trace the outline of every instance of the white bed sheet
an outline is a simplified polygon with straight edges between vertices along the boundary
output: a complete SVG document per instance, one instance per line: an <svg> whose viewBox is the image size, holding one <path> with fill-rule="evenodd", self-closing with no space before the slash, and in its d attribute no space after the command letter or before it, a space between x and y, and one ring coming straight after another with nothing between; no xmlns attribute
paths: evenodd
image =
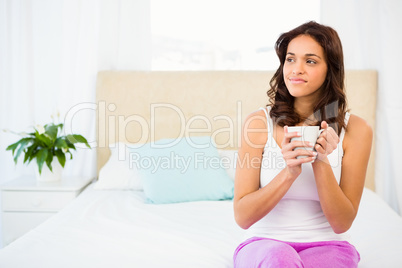
<svg viewBox="0 0 402 268"><path fill-rule="evenodd" d="M95 191L91 185L75 200L55 216L0 251L0 267L161 267L232 267L232 259L233 251L243 238L243 231L234 223L232 205L231 201L207 201L161 205L145 204L143 193L134 191ZM402 219L385 204L378 196L366 189L363 196L360 212L351 230L353 242L360 252L362 259L359 267L402 267Z"/></svg>

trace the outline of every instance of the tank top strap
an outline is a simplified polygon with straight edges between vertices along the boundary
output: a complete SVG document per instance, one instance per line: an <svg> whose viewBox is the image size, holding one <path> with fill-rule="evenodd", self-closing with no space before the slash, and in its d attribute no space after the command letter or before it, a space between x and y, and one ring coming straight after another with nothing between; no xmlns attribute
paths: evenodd
<svg viewBox="0 0 402 268"><path fill-rule="evenodd" d="M273 133L273 123L271 117L269 115L270 107L265 107L267 108L261 107L260 106L259 110L263 110L266 116L267 120L267 128L269 129L267 129L269 133Z"/></svg>
<svg viewBox="0 0 402 268"><path fill-rule="evenodd" d="M272 147L271 141L273 140L272 133L273 135L273 122L270 116L269 117L269 112L271 107L267 106L269 107L263 108L265 107L260 107L259 110L263 110L266 116L267 122L267 130L268 134L267 139L266 146L269 145Z"/></svg>
<svg viewBox="0 0 402 268"><path fill-rule="evenodd" d="M345 126L349 125L348 124L348 122L350 118L350 114L351 113L347 112L345 114L344 123L345 121ZM343 141L345 134L346 130L345 132L345 128L343 128L340 135L340 140Z"/></svg>
<svg viewBox="0 0 402 268"><path fill-rule="evenodd" d="M351 113L347 112L345 114L345 125L347 126L350 116L350 114Z"/></svg>

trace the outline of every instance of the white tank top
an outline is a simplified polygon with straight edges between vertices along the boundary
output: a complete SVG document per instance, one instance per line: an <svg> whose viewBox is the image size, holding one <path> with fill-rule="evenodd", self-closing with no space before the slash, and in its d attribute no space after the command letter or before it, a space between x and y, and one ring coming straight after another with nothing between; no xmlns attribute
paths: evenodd
<svg viewBox="0 0 402 268"><path fill-rule="evenodd" d="M337 234L333 231L321 208L314 176L311 163L306 163L302 165L302 172L292 185L288 191L275 207L265 216L249 228L246 232L247 237L265 237L284 241L295 242L306 242L336 240L348 240L348 233ZM262 108L267 116L268 134L267 142L264 148L260 176L260 187L264 187L282 170L287 166L281 152L281 149L273 137L273 122L269 115L269 110ZM328 157L336 179L339 185L341 174L343 151L342 145L345 133L344 129L341 130L339 146ZM350 114L346 112L345 117L345 122L347 126Z"/></svg>

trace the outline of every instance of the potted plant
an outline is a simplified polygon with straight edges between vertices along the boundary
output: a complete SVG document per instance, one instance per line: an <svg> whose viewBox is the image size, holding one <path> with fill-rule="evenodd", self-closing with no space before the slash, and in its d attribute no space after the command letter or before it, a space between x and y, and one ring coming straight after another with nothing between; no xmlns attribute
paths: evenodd
<svg viewBox="0 0 402 268"><path fill-rule="evenodd" d="M73 156L71 151L76 150L75 143L83 143L89 148L91 148L86 139L82 135L76 134L62 135L63 123L56 124L53 122L43 126L37 125L33 128L33 132L27 133L18 133L22 138L16 142L8 146L6 149L12 151L15 164L22 153L24 156L23 163L29 163L36 158L38 180L48 181L51 180L59 180L61 177L61 172L65 165L66 159L66 154L70 154L70 160Z"/></svg>

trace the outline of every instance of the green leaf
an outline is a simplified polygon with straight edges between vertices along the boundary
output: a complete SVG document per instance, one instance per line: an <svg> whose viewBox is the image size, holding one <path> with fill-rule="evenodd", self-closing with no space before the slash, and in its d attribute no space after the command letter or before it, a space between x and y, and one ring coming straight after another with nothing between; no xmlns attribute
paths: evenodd
<svg viewBox="0 0 402 268"><path fill-rule="evenodd" d="M91 148L86 139L81 135L75 134L71 134L73 135L67 135L67 139L72 143L83 143L89 148Z"/></svg>
<svg viewBox="0 0 402 268"><path fill-rule="evenodd" d="M81 142L85 144L88 148L91 148L86 139L87 138L85 138L81 135L73 135L79 137L80 140L83 140L79 142Z"/></svg>
<svg viewBox="0 0 402 268"><path fill-rule="evenodd" d="M5 149L7 150L11 150L14 157L14 162L17 163L17 161L21 153L22 153L32 140L31 138L23 138L21 139L15 143L10 145Z"/></svg>
<svg viewBox="0 0 402 268"><path fill-rule="evenodd" d="M10 145L5 149L8 150L12 150L12 155L14 155L15 151L18 147L18 146L26 144L28 142L33 140L32 138L26 137L28 138L23 138L16 142Z"/></svg>
<svg viewBox="0 0 402 268"><path fill-rule="evenodd" d="M6 149L7 150L12 150L12 154L13 156L16 149L19 145L21 141L21 140L17 142L8 146Z"/></svg>
<svg viewBox="0 0 402 268"><path fill-rule="evenodd" d="M46 160L46 164L51 172L52 170L53 172L51 164L53 160L53 155L52 153L48 153Z"/></svg>
<svg viewBox="0 0 402 268"><path fill-rule="evenodd" d="M74 134L70 135L67 135L66 137L69 142L73 144L76 143L80 142L76 139L76 138Z"/></svg>
<svg viewBox="0 0 402 268"><path fill-rule="evenodd" d="M27 153L25 153L23 163L26 163L29 159L29 154ZM31 148L31 147L30 146L30 148Z"/></svg>
<svg viewBox="0 0 402 268"><path fill-rule="evenodd" d="M16 153L14 158L14 162L17 163L17 161L21 153L24 151L31 141L31 139L29 138L25 138L20 140L20 146Z"/></svg>
<svg viewBox="0 0 402 268"><path fill-rule="evenodd" d="M24 162L25 164L28 160L28 163L31 162L32 155L34 151L35 151L37 147L36 143L34 143L30 145L25 152L24 158Z"/></svg>
<svg viewBox="0 0 402 268"><path fill-rule="evenodd" d="M46 149L42 149L38 151L36 155L37 165L38 163L39 174L41 174L42 169L43 165L47 158L48 154L48 150Z"/></svg>
<svg viewBox="0 0 402 268"><path fill-rule="evenodd" d="M51 124L53 125L46 125L45 128L45 133L49 136L52 141L56 140L58 131L58 126Z"/></svg>
<svg viewBox="0 0 402 268"><path fill-rule="evenodd" d="M60 137L56 139L55 144L54 146L58 148L63 148L67 149L69 148L67 142L61 137Z"/></svg>
<svg viewBox="0 0 402 268"><path fill-rule="evenodd" d="M35 148L29 157L28 162L30 162L35 158L36 158L38 151L38 150L39 149Z"/></svg>
<svg viewBox="0 0 402 268"><path fill-rule="evenodd" d="M64 140L66 141L68 148L75 150L76 150L76 148L73 143L71 143L68 139Z"/></svg>
<svg viewBox="0 0 402 268"><path fill-rule="evenodd" d="M60 150L56 150L55 153L58 160L63 168L64 168L65 163L66 159L65 154L61 151L63 150L58 149Z"/></svg>
<svg viewBox="0 0 402 268"><path fill-rule="evenodd" d="M71 149L76 150L76 149L75 145L71 144L70 144L67 146Z"/></svg>
<svg viewBox="0 0 402 268"><path fill-rule="evenodd" d="M34 152L37 148L37 143L34 142L33 144L28 147L26 152L25 153L24 160L24 164L27 160L29 164L33 157L31 156L35 153Z"/></svg>
<svg viewBox="0 0 402 268"><path fill-rule="evenodd" d="M43 134L39 134L37 131L35 134L36 139L42 143L42 147L46 147L49 148L51 147L51 143L52 143L50 139L50 138Z"/></svg>

